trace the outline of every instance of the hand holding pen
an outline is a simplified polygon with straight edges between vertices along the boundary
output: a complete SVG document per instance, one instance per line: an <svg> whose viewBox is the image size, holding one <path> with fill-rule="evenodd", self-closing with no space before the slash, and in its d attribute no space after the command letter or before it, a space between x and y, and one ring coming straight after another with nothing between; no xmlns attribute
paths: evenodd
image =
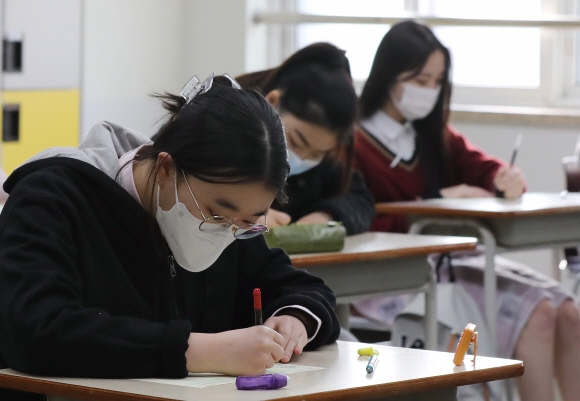
<svg viewBox="0 0 580 401"><path fill-rule="evenodd" d="M289 362L293 354L300 354L307 341L307 334L305 326L298 318L288 315L281 315L269 318L264 325L279 333L283 338L284 356L279 360L283 363ZM262 325L262 307L261 292L259 288L253 290L254 310L254 317L255 325Z"/></svg>
<svg viewBox="0 0 580 401"><path fill-rule="evenodd" d="M247 327L246 328L215 333L191 333L188 343L188 348L186 352L187 370L193 373L201 373L205 372L220 373L233 376L246 375L262 375L277 362L284 357L284 339L282 335L264 325Z"/></svg>
<svg viewBox="0 0 580 401"><path fill-rule="evenodd" d="M515 199L521 196L525 191L527 184L523 172L515 164L516 159L522 140L522 134L519 134L516 140L510 161L510 165L500 167L495 175L493 183L498 192L498 196L508 199Z"/></svg>
<svg viewBox="0 0 580 401"><path fill-rule="evenodd" d="M236 376L241 375L262 375L284 356L284 346L286 342L281 334L261 324L261 295L259 289L254 293L255 301L254 305L257 310L255 317L257 325L243 329L231 330L213 334L205 333L191 333L188 342L188 348L186 352L187 370L193 373L206 372L219 373Z"/></svg>
<svg viewBox="0 0 580 401"><path fill-rule="evenodd" d="M307 336L306 329L301 321L293 316L285 315L270 317L264 324L267 327L269 327L282 335L283 339L284 355L279 361L285 363L290 361L292 355L301 353L307 342Z"/></svg>

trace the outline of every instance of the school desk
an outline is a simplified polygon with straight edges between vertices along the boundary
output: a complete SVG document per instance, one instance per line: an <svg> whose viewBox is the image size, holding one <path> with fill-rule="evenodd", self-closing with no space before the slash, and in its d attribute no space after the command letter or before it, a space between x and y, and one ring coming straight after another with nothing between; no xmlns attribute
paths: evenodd
<svg viewBox="0 0 580 401"><path fill-rule="evenodd" d="M367 357L358 357L357 350L369 344L339 341L313 352L306 352L293 358L291 363L320 367L324 369L292 374L290 385L277 390L263 391L239 391L233 383L203 388L196 388L132 380L121 380L62 378L31 376L18 373L8 369L0 370L0 386L37 392L80 400L119 401L177 401L210 400L214 401L301 400L309 401L326 400L374 400L378 399L394 401L428 400L435 401L456 401L457 386L491 381L521 376L525 370L521 361L478 356L475 366L467 356L462 366L454 366L452 353L373 345L379 352L379 361L373 374L366 374Z"/></svg>
<svg viewBox="0 0 580 401"><path fill-rule="evenodd" d="M471 250L476 247L476 238L440 236L430 236L388 233L365 233L346 237L344 250L337 252L291 255L292 263L298 268L302 268L323 279L336 295L338 304L337 313L342 327L348 328L349 303L358 300L398 293L425 292L426 328L426 349L435 349L437 344L436 297L436 282L433 269L428 265L427 254L460 250Z"/></svg>
<svg viewBox="0 0 580 401"><path fill-rule="evenodd" d="M476 230L485 249L486 268L484 274L484 284L486 315L490 331L493 335L492 341L495 345L496 323L496 276L494 268L494 256L500 252L529 249L548 248L558 248L580 244L580 193L525 193L520 199L508 200L497 198L447 199L434 199L417 201L382 203L376 205L377 214L407 215L413 223L410 228L409 233L417 234L431 226L453 226L468 227Z"/></svg>

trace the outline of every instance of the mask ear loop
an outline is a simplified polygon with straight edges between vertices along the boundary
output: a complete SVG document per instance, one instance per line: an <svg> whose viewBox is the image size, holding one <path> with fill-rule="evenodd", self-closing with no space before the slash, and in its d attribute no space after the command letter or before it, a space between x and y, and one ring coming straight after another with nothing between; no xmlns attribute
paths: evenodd
<svg viewBox="0 0 580 401"><path fill-rule="evenodd" d="M174 188L175 192L176 204L180 201L178 201L177 182L177 176L176 167L174 170Z"/></svg>
<svg viewBox="0 0 580 401"><path fill-rule="evenodd" d="M157 205L159 209L160 207L159 198L160 190L160 186L161 185L157 184L157 189L158 189L156 198L157 202Z"/></svg>
<svg viewBox="0 0 580 401"><path fill-rule="evenodd" d="M180 201L178 201L177 182L176 178L177 176L176 169L174 169L174 185L176 204ZM156 199L157 197L157 205L159 209L160 207L159 199L160 195L160 186L158 183L157 186L158 189Z"/></svg>

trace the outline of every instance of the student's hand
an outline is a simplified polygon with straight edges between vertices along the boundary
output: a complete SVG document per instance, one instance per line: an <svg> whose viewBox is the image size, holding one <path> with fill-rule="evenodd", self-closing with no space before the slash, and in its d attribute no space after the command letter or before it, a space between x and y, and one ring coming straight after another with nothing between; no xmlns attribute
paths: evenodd
<svg viewBox="0 0 580 401"><path fill-rule="evenodd" d="M504 198L513 199L520 197L523 193L527 185L522 171L516 166L501 166L498 170L494 178L494 184L496 188L504 193Z"/></svg>
<svg viewBox="0 0 580 401"><path fill-rule="evenodd" d="M466 198L489 197L493 197L494 194L482 188L468 185L464 184L461 184L456 186L444 188L440 190L440 193L443 198Z"/></svg>
<svg viewBox="0 0 580 401"><path fill-rule="evenodd" d="M300 320L293 316L285 315L271 317L264 322L264 325L271 328L281 334L283 338L284 355L280 361L285 363L290 361L293 354L300 354L307 342L307 331L304 325Z"/></svg>
<svg viewBox="0 0 580 401"><path fill-rule="evenodd" d="M270 209L267 214L267 224L269 228L273 228L279 226L285 226L291 223L291 218L289 214L274 209Z"/></svg>
<svg viewBox="0 0 580 401"><path fill-rule="evenodd" d="M248 328L223 332L214 334L196 333L191 333L188 342L189 347L186 352L187 370L194 373L208 372L213 373L220 373L233 376L246 375L262 375L277 362L284 357L285 352L284 347L287 343L286 339L276 331L265 325L259 325Z"/></svg>
<svg viewBox="0 0 580 401"><path fill-rule="evenodd" d="M296 224L325 224L333 220L332 216L329 214L325 212L314 212L304 216L297 221Z"/></svg>

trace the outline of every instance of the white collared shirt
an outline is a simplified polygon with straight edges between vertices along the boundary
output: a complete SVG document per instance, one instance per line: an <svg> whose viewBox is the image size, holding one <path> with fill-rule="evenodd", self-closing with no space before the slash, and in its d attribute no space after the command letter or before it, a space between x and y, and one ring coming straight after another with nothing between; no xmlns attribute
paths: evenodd
<svg viewBox="0 0 580 401"><path fill-rule="evenodd" d="M391 165L392 169L401 160L408 162L411 160L415 152L415 139L417 134L413 127L411 122L407 121L406 123L402 124L397 121L380 109L375 114L368 118L361 121L360 125L374 137L391 152L396 156Z"/></svg>
<svg viewBox="0 0 580 401"><path fill-rule="evenodd" d="M144 145L142 145L137 148L130 151L122 155L119 159L119 166L121 169L118 180L120 185L138 202L142 205L142 203L137 191L134 179L133 170L133 160L137 153Z"/></svg>

